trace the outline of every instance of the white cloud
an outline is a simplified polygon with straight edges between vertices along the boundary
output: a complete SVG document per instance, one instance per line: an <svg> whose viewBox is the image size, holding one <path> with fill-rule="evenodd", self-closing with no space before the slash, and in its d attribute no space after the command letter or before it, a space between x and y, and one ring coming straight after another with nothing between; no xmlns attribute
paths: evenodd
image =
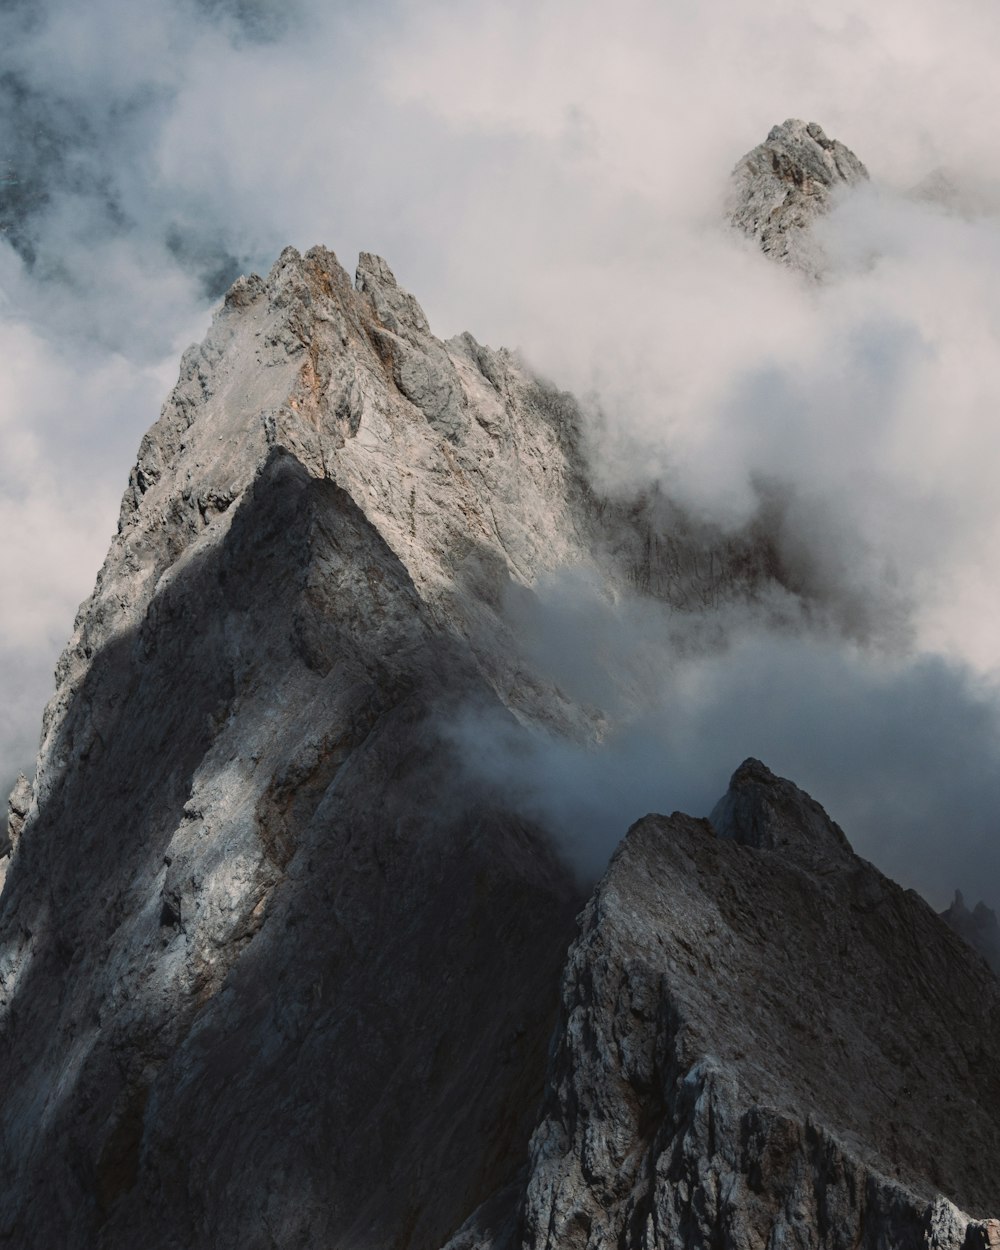
<svg viewBox="0 0 1000 1250"><path fill-rule="evenodd" d="M769 630L760 616L733 608L720 613L726 636L706 639L703 621L674 615L647 600L611 600L589 583L562 578L541 585L535 598L517 605L529 657L569 696L611 710L589 742L574 741L472 708L442 727L459 746L471 780L495 788L502 800L553 829L565 853L586 878L599 875L627 825L651 810L707 816L738 762L753 754L812 794L846 830L856 850L908 887L918 888L935 906L944 907L957 886L973 896L993 895L1000 870L996 818L1000 797L1000 706L997 687L938 657L888 658L829 633Z"/></svg>

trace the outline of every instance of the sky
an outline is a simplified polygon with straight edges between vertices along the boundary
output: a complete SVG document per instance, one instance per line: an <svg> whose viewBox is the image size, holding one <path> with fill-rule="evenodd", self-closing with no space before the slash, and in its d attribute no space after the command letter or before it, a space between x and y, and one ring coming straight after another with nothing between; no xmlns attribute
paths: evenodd
<svg viewBox="0 0 1000 1250"><path fill-rule="evenodd" d="M1000 158L991 121L1000 113L1000 11L988 0L822 0L658 0L447 3L235 0L1 0L0 14L0 488L0 577L0 781L31 765L55 661L105 553L136 447L176 377L181 350L204 335L212 306L239 272L266 270L284 246L330 245L350 271L361 249L384 254L443 338L467 328L483 342L512 347L603 415L591 434L594 467L606 489L629 491L659 480L694 512L738 529L758 505L763 482L782 492L784 554L832 611L787 647L759 620L733 624L726 649L686 664L659 648L654 696L628 706L596 772L608 778L587 809L606 832L585 838L598 860L645 803L704 805L748 753L815 792L869 857L940 902L954 887L1000 902L998 724L1000 440ZM736 160L788 116L817 121L865 161L873 183L838 206L823 228L830 275L819 288L799 281L726 232L720 217L728 175ZM624 690L650 631L629 607L611 625L611 687ZM540 590L555 617L567 610L565 586ZM593 620L593 605L576 590L575 621ZM564 806L552 818L569 830L583 818ZM541 793L538 802L560 804L570 784Z"/></svg>

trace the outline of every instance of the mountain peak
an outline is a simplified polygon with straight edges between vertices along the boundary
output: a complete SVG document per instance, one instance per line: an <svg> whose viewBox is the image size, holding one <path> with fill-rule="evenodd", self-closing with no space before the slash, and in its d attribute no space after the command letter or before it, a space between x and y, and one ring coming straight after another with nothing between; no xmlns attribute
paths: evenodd
<svg viewBox="0 0 1000 1250"><path fill-rule="evenodd" d="M399 287L392 269L383 258L372 253L362 252L359 258L355 280L355 289L360 293L369 297L380 320L389 331L411 341L428 336L431 328L425 314L414 296Z"/></svg>
<svg viewBox="0 0 1000 1250"><path fill-rule="evenodd" d="M817 802L791 782L775 775L759 760L748 757L733 774L728 791L712 810L709 820L719 836L756 849L780 851L789 859L814 868L820 862L844 860L852 854L848 839Z"/></svg>
<svg viewBox="0 0 1000 1250"><path fill-rule="evenodd" d="M830 139L818 123L789 119L771 129L766 140L742 157L733 170L728 215L731 224L759 243L763 251L782 262L817 277L822 268L822 258L808 231L817 218L829 211L837 192L867 182L868 172L857 156L842 142Z"/></svg>
<svg viewBox="0 0 1000 1250"><path fill-rule="evenodd" d="M1 1244L45 1248L373 1246L373 1250L461 1247L569 1250L615 1245L924 1245L930 1250L981 1250L996 1239L949 1204L984 1213L1000 1200L1000 985L928 907L859 860L817 802L752 758L738 768L711 821L651 816L633 826L589 904L564 969L560 1020L556 990L583 889L518 793L475 784L468 760L497 739L456 729L454 711L588 737L599 712L564 695L512 610L551 572L579 571L619 594L643 593L698 624L724 605L787 592L769 538L695 522L665 495L630 500L602 497L587 470L581 407L514 358L463 335L441 342L381 256L362 253L353 283L330 250L286 248L268 274L237 281L140 448L109 554L61 662L33 786L22 777L10 799L0 922ZM747 206L757 195L791 262L790 240L862 166L817 127L788 121L738 167Z"/></svg>
<svg viewBox="0 0 1000 1250"><path fill-rule="evenodd" d="M998 1142L1000 986L921 900L854 855L818 803L753 759L735 773L729 792L732 837L714 837L704 822L684 815L649 816L633 825L582 915L580 935L569 951L542 1115L533 1139L521 1244L527 1250L553 1250L584 1245L575 1230L588 1229L587 1246L641 1244L657 1247L886 1244L940 1250L982 1250L996 1245L1000 1226L982 1217L995 1210L1000 1193L994 1161ZM781 837L792 847L833 847L841 858L811 863L770 852Z"/></svg>

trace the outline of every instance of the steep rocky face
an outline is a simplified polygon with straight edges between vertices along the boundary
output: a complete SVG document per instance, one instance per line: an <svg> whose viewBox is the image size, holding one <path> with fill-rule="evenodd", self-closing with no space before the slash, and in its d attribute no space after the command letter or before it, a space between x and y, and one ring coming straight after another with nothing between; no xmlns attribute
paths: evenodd
<svg viewBox="0 0 1000 1250"><path fill-rule="evenodd" d="M327 252L286 253L268 278L238 283L204 345L186 355L179 385L141 447L111 551L59 670L30 803L22 786L11 799L11 833L22 831L0 904L3 1074L1 1242L19 1247L346 1244L439 1244L510 1171L515 1142L526 1143L540 1086L560 964L580 893L537 829L459 789L451 750L439 731L449 700L533 704L537 691L517 688L497 602L504 582L584 549L570 502L580 488L571 435L572 408L509 362L463 338L447 348L431 337L416 302L398 290L384 263L363 256L356 290Z"/></svg>
<svg viewBox="0 0 1000 1250"><path fill-rule="evenodd" d="M31 784L22 772L17 778L8 797L6 830L0 841L0 891L3 887L11 860L19 842L21 833L31 804Z"/></svg>
<svg viewBox="0 0 1000 1250"><path fill-rule="evenodd" d="M995 973L1000 977L1000 923L995 912L980 901L972 910L968 908L960 891L956 891L952 904L941 914L944 921L986 960Z"/></svg>
<svg viewBox="0 0 1000 1250"><path fill-rule="evenodd" d="M766 141L744 156L733 171L728 213L731 224L758 242L763 251L775 259L816 276L823 267L823 257L809 230L817 218L829 210L837 192L868 180L866 167L843 143L828 138L819 124L790 119L772 128Z"/></svg>
<svg viewBox="0 0 1000 1250"><path fill-rule="evenodd" d="M680 815L647 817L631 829L586 908L564 972L561 1013L541 1118L533 1138L528 1179L522 1194L472 1220L455 1245L519 1243L529 1247L847 1246L982 1247L1000 1245L1000 1222L980 1219L1000 1210L1000 985L919 897L898 887L853 854L842 833L810 797L751 759L739 769L710 823Z"/></svg>
<svg viewBox="0 0 1000 1250"><path fill-rule="evenodd" d="M185 354L178 385L140 447L111 550L58 669L33 786L11 796L9 870L0 905L0 1057L5 1075L0 1241L21 1246L345 1244L439 1245L517 1167L535 1116L561 963L582 889L537 828L470 792L445 729L452 706L490 708L576 735L589 732L589 711L572 705L525 662L503 608L510 585L529 588L545 569L585 566L612 589L642 587L684 612L776 586L773 557L759 535L723 536L689 523L665 499L599 500L587 484L576 403L467 335L442 344L381 259L363 254L353 285L330 252L286 250L267 278L242 278L229 293L204 343Z"/></svg>

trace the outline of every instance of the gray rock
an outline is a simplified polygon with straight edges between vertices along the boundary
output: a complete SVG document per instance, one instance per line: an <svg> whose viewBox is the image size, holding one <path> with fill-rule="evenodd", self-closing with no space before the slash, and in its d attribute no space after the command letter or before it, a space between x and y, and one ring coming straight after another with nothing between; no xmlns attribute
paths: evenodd
<svg viewBox="0 0 1000 1250"><path fill-rule="evenodd" d="M17 777L8 799L7 821L5 835L0 842L0 890L2 890L13 854L16 850L31 805L31 785L26 776L21 772Z"/></svg>
<svg viewBox="0 0 1000 1250"><path fill-rule="evenodd" d="M830 210L836 194L866 181L869 175L860 160L841 142L829 139L819 125L790 119L772 128L766 141L744 156L737 164L732 175L727 214L732 225L759 243L763 251L777 260L816 278L824 267L824 257L811 229L817 218Z"/></svg>
<svg viewBox="0 0 1000 1250"><path fill-rule="evenodd" d="M240 1246L440 1244L521 1167L540 1095L559 972L583 889L540 830L470 789L443 726L454 706L474 706L579 736L591 731L592 710L571 705L528 661L504 609L513 586L525 594L546 570L578 566L619 592L639 584L683 612L777 588L769 555L754 533L738 539L689 524L665 500L603 501L588 485L576 402L467 334L442 344L381 259L363 255L354 285L329 251L284 251L269 275L236 282L203 343L185 352L177 385L140 447L109 554L58 668L30 798L19 789L13 828L23 829L0 900L0 1056L6 1092L0 1122L0 1242L26 1247Z"/></svg>
<svg viewBox="0 0 1000 1250"><path fill-rule="evenodd" d="M813 800L754 761L746 761L716 812L731 821L721 837L708 823L680 815L647 817L632 828L581 917L581 931L569 954L547 1091L520 1206L523 1247L840 1246L969 1247L1000 1241L1000 1224L985 1218L1000 1208L1000 985L922 901L852 854L841 833ZM495 1244L487 1233L474 1244Z"/></svg>
<svg viewBox="0 0 1000 1250"><path fill-rule="evenodd" d="M810 870L841 866L853 858L853 853L843 832L827 815L821 806L790 782L776 777L758 760L748 759L738 769L727 792L710 813L709 821L718 836L732 839L744 846L781 853L784 859Z"/></svg>

